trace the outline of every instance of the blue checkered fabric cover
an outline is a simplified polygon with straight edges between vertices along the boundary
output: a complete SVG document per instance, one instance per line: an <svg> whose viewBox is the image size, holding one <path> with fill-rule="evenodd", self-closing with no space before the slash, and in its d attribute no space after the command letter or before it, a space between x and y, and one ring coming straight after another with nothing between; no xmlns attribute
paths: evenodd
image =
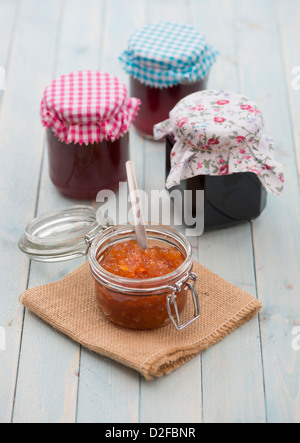
<svg viewBox="0 0 300 443"><path fill-rule="evenodd" d="M218 53L213 46L208 43L205 37L196 28L191 25L171 22L160 22L150 24L134 32L129 40L128 47L120 56L120 60L127 73L133 76L144 84L154 87L166 87L175 85L185 81L196 81L206 77L211 67L215 61Z"/></svg>

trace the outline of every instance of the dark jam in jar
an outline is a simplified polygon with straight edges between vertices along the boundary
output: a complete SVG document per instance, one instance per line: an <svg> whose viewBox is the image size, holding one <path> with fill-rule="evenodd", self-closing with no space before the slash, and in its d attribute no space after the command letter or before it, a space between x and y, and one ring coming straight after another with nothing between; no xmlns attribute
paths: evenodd
<svg viewBox="0 0 300 443"><path fill-rule="evenodd" d="M207 78L205 78L195 82L183 83L170 87L158 88L147 86L132 76L130 76L130 93L141 100L142 104L139 112L133 124L141 134L149 138L153 138L153 128L155 124L167 119L172 108L184 97L198 91L206 89L207 82Z"/></svg>
<svg viewBox="0 0 300 443"><path fill-rule="evenodd" d="M248 221L256 219L262 212L266 206L267 200L267 192L261 183L257 175L251 172L240 172L229 175L218 176L200 175L181 181L180 185L170 189L179 189L183 194L185 190L192 191L193 195L191 210L194 216L196 212L196 202L195 198L197 190L204 190L204 229L206 230L229 227L236 225L244 221ZM166 176L168 176L171 168L171 152L175 142L174 137L171 133L166 139Z"/></svg>
<svg viewBox="0 0 300 443"><path fill-rule="evenodd" d="M104 140L99 143L84 145L76 143L67 144L59 141L51 129L47 129L49 167L50 177L53 183L60 192L68 197L76 199L95 199L99 191L105 189L117 191L119 187L119 182L126 181L126 173L125 164L129 157L129 134L127 133L122 137L113 142Z"/></svg>

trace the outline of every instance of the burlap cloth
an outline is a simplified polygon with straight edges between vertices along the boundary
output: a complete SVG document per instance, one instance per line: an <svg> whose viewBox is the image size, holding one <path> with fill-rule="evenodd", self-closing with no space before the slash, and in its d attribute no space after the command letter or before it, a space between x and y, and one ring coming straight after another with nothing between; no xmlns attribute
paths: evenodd
<svg viewBox="0 0 300 443"><path fill-rule="evenodd" d="M20 302L45 321L55 328L90 350L112 359L138 371L148 380L170 373L192 358L218 342L257 314L261 307L261 303L245 292L198 264L194 264L194 271L198 276L197 290L200 298L201 312L201 318L190 325L182 331L177 331L172 323L154 330L136 331L115 326L103 315L97 304L94 289L94 282L89 269L89 264L87 263L59 282L28 290L20 296ZM192 297L189 297L190 301L185 310L185 315L193 314Z"/></svg>

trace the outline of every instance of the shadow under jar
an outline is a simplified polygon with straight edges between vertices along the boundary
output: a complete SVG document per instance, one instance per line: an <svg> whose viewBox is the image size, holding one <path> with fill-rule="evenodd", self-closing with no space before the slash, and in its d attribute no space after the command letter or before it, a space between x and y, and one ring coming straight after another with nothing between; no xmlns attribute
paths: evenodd
<svg viewBox="0 0 300 443"><path fill-rule="evenodd" d="M141 108L134 125L141 135L147 138L153 139L153 129L154 125L167 118L172 108L184 97L192 93L206 88L210 69L215 61L217 52L207 41L204 35L191 25L165 21L161 21L146 25L133 33L129 40L127 49L120 55L120 60L125 70L130 76L130 93L141 100Z"/></svg>

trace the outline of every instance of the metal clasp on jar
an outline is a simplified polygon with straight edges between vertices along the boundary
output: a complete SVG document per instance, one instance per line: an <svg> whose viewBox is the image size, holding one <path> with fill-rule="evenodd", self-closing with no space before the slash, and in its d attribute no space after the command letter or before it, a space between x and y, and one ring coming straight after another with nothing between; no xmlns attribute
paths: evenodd
<svg viewBox="0 0 300 443"><path fill-rule="evenodd" d="M196 283L198 278L195 273L190 273L188 280L193 280L193 284L188 281L180 282L176 283L172 289L172 293L167 296L167 308L169 316L171 319L177 330L182 330L196 320L200 318L200 305L199 296L196 289ZM176 301L177 296L176 294L182 290L182 285L185 285L184 291L190 290L192 294L194 307L194 317L182 324L181 322ZM174 308L175 316L173 315L172 311L172 307Z"/></svg>

